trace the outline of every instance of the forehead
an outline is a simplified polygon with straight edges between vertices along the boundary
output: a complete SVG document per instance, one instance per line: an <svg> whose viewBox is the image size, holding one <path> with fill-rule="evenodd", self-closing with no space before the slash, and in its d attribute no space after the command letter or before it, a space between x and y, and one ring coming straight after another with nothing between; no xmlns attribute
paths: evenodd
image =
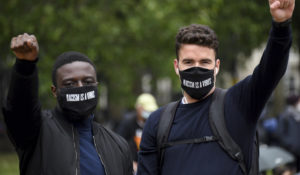
<svg viewBox="0 0 300 175"><path fill-rule="evenodd" d="M57 81L60 81L66 79L70 79L75 78L77 79L85 77L92 77L96 78L96 72L94 68L90 63L86 62L78 61L74 61L76 62L69 63L64 65L57 69L56 75L57 79Z"/></svg>
<svg viewBox="0 0 300 175"><path fill-rule="evenodd" d="M200 59L203 58L215 59L215 53L214 49L208 47L196 45L194 44L184 44L180 47L179 54L179 59L192 58L196 58Z"/></svg>

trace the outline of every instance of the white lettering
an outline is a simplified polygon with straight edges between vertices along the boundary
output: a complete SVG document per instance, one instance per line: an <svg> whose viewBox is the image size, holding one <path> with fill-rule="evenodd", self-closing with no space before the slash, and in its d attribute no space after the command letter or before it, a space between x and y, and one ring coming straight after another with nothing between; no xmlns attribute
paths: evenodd
<svg viewBox="0 0 300 175"><path fill-rule="evenodd" d="M88 99L92 99L95 98L95 91L91 91L87 93L87 97Z"/></svg>
<svg viewBox="0 0 300 175"><path fill-rule="evenodd" d="M69 101L79 101L79 94L66 94L66 100Z"/></svg>
<svg viewBox="0 0 300 175"><path fill-rule="evenodd" d="M84 101L85 99L85 94L83 93L81 94L80 95L80 101Z"/></svg>
<svg viewBox="0 0 300 175"><path fill-rule="evenodd" d="M183 85L187 87L194 88L195 88L194 82L189 81L184 79L183 81Z"/></svg>
<svg viewBox="0 0 300 175"><path fill-rule="evenodd" d="M202 80L203 87L205 87L211 85L211 78L208 79L203 81Z"/></svg>
<svg viewBox="0 0 300 175"><path fill-rule="evenodd" d="M85 101L88 100L96 98L95 93L95 91L90 91L90 92L78 94L66 94L66 101L71 102Z"/></svg>

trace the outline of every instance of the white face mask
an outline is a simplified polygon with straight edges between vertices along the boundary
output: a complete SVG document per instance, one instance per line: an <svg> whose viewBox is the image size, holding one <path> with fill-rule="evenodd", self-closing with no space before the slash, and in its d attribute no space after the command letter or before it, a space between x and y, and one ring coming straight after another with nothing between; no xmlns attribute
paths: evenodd
<svg viewBox="0 0 300 175"><path fill-rule="evenodd" d="M144 119L148 119L151 113L151 112L143 110L141 114Z"/></svg>

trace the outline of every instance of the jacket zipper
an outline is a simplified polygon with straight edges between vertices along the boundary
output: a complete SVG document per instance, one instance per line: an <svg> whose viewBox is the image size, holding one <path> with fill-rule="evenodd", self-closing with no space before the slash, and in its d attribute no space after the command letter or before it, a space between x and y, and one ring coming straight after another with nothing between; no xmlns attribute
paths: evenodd
<svg viewBox="0 0 300 175"><path fill-rule="evenodd" d="M78 170L77 166L78 154L76 147L75 134L74 127L72 124L72 128L73 140L74 142L73 143L75 151L75 155L76 165L75 174L78 175Z"/></svg>
<svg viewBox="0 0 300 175"><path fill-rule="evenodd" d="M99 153L95 139L94 134L93 136L93 140L95 148L99 157L104 168L104 171L106 175L108 175L107 171L106 170L106 166L101 156L101 154L99 154Z"/></svg>

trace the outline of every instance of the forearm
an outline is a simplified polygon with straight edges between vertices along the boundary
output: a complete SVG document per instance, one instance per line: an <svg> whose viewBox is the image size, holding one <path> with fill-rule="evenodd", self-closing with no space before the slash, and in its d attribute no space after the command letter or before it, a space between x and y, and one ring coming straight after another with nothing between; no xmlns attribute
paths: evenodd
<svg viewBox="0 0 300 175"><path fill-rule="evenodd" d="M257 95L262 95L266 93L271 93L274 89L284 74L287 68L288 61L289 55L289 51L292 42L291 29L290 25L282 27L277 27L273 21L272 28L270 32L269 39L267 45L260 62L256 69L254 70L252 78L252 83L253 87L252 88Z"/></svg>
<svg viewBox="0 0 300 175"><path fill-rule="evenodd" d="M25 61L21 61L17 59L11 73L11 78L7 99L7 106L10 110L10 108L22 110L23 112L27 111L31 111L33 106L38 103L38 78L36 64L35 62Z"/></svg>
<svg viewBox="0 0 300 175"><path fill-rule="evenodd" d="M245 122L251 122L255 124L265 104L278 83L286 71L291 44L292 40L291 35L291 26L276 28L273 23L273 26L270 32L269 39L267 45L260 62L254 71L252 75L246 78L231 88L230 89L228 95L231 100L235 101L241 111L244 111Z"/></svg>
<svg viewBox="0 0 300 175"><path fill-rule="evenodd" d="M41 108L38 99L38 78L37 71L35 63L27 61L21 61L17 60L13 68L11 75L11 79L7 98L6 105L4 109L4 116L8 131L17 146L25 145L31 142L36 135L39 128L40 122L40 112Z"/></svg>

